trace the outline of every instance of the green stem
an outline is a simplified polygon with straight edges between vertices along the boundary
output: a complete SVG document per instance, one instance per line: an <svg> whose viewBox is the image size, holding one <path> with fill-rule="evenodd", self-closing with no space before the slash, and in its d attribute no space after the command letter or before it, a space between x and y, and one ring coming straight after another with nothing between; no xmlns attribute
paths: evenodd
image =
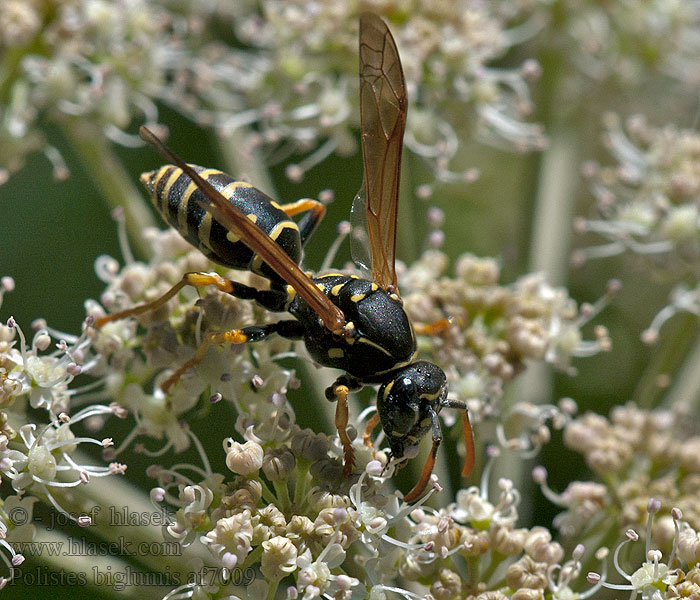
<svg viewBox="0 0 700 600"><path fill-rule="evenodd" d="M277 504L277 498L261 478L257 476L256 480L260 483L262 490L262 496L265 500L267 502L271 504Z"/></svg>
<svg viewBox="0 0 700 600"><path fill-rule="evenodd" d="M270 582L270 585L266 599L267 600L275 600L276 593L280 582L279 580L275 580Z"/></svg>
<svg viewBox="0 0 700 600"><path fill-rule="evenodd" d="M299 458L297 461L297 472L294 497L294 506L297 511L300 512L302 507L305 503L306 490L307 486L310 463L308 463L303 459Z"/></svg>
<svg viewBox="0 0 700 600"><path fill-rule="evenodd" d="M476 587L481 581L479 577L479 569L480 557L471 556L466 558L467 568L469 581L469 585L471 589L476 589Z"/></svg>
<svg viewBox="0 0 700 600"><path fill-rule="evenodd" d="M286 513L289 508L290 504L290 500L289 491L286 478L285 480L275 481L273 482L273 486L275 490L277 497L278 501L277 505L283 513Z"/></svg>
<svg viewBox="0 0 700 600"><path fill-rule="evenodd" d="M564 123L557 123L551 131L548 148L543 154L538 178L539 182L536 199L529 259L529 271L546 272L550 284L561 285L566 282L569 263L570 234L574 211L575 191L579 165L578 146L574 132Z"/></svg>
<svg viewBox="0 0 700 600"><path fill-rule="evenodd" d="M491 554L491 559L488 565L480 575L478 581L487 585L487 590L489 587L489 580L493 575L496 570L501 564L506 557L502 555L497 552L493 551Z"/></svg>
<svg viewBox="0 0 700 600"><path fill-rule="evenodd" d="M110 148L108 142L99 129L92 123L75 119L67 119L61 123L63 132L80 159L86 171L97 186L110 209L120 207L124 210L127 232L138 253L143 256L148 256L151 251L141 235L144 227L155 226L155 221L151 211L143 200L143 196L133 184L129 175Z"/></svg>
<svg viewBox="0 0 700 600"><path fill-rule="evenodd" d="M243 563L240 567L240 570L244 571L246 569L259 562L260 558L263 553L263 549L262 545L258 545L249 553Z"/></svg>
<svg viewBox="0 0 700 600"><path fill-rule="evenodd" d="M11 100L11 91L16 80L19 69L20 62L27 54L27 48L7 48L3 58L0 62L0 104L8 106Z"/></svg>
<svg viewBox="0 0 700 600"><path fill-rule="evenodd" d="M700 406L700 369L697 368L700 363L700 338L696 338L692 346L686 355L686 359L679 370L678 374L675 378L673 387L663 400L662 407L669 408L678 404L692 402L691 409L691 414L698 415ZM694 319L697 317L693 316L690 318Z"/></svg>
<svg viewBox="0 0 700 600"><path fill-rule="evenodd" d="M299 364L299 370L304 373L303 379L311 385L305 386L308 396L308 401L311 402L316 409L314 423L314 431L334 431L335 403L326 399L325 394L325 390L332 382L331 375L328 369L319 369L305 361ZM353 414L353 409L354 405L353 394L351 394L348 399L351 414Z"/></svg>
<svg viewBox="0 0 700 600"><path fill-rule="evenodd" d="M603 536L593 543L589 543L589 537L587 534L585 548L596 548L596 549L604 547L610 548L615 541L622 538L613 520L612 525ZM597 559L594 552L589 552L587 558L582 563L580 571L584 574L589 572L595 570L596 564L601 562Z"/></svg>
<svg viewBox="0 0 700 600"><path fill-rule="evenodd" d="M679 401L687 402L698 397L700 382L698 378L700 372L697 368L698 353L700 355L700 339L698 339L697 316L687 314L677 317L665 325L664 332L660 342L654 349L653 355L633 395L636 403L640 408L650 409L659 404L659 397L663 391L658 384L658 375L677 373L673 388L667 395L663 403L667 408Z"/></svg>
<svg viewBox="0 0 700 600"><path fill-rule="evenodd" d="M552 131L549 145L542 158L534 214L529 263L529 272L544 272L551 284L561 284L565 281L569 254L569 232L571 228L575 183L577 176L578 154L575 138L567 127L562 124ZM543 362L529 364L527 369L517 380L516 385L510 387L506 400L509 407L515 402L538 404L550 401L553 390L551 367ZM531 482L524 482L527 470L522 468L522 461L517 454L508 452L499 460L499 470L502 476L512 479L515 487L526 495L525 489Z"/></svg>
<svg viewBox="0 0 700 600"><path fill-rule="evenodd" d="M569 260L571 223L573 218L576 184L578 180L579 159L576 132L567 116L557 106L560 98L563 64L556 52L545 52L540 59L544 75L540 88L542 92L538 100L539 120L546 124L549 138L547 147L540 159L535 182L535 195L528 261L528 272L544 272L551 285L561 285L566 282ZM527 370L517 380L517 384L511 387L506 399L506 406L512 406L514 402L539 404L550 401L553 390L552 371L548 364L541 362L527 366ZM521 491L525 498L530 481L525 482L527 470L522 468L522 460L513 453L506 453L501 459L499 467L503 476L512 479L515 487Z"/></svg>

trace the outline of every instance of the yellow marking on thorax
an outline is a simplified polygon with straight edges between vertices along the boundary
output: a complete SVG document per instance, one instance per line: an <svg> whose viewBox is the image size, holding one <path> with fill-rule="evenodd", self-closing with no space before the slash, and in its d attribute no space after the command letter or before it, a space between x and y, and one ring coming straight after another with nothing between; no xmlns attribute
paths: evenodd
<svg viewBox="0 0 700 600"><path fill-rule="evenodd" d="M371 283L371 291L373 292L378 291L376 290L380 287L375 283Z"/></svg>
<svg viewBox="0 0 700 600"><path fill-rule="evenodd" d="M323 284L317 283L316 286L318 289L325 293L325 286Z"/></svg>
<svg viewBox="0 0 700 600"><path fill-rule="evenodd" d="M375 342L363 336L357 339L358 342L371 346L379 350L386 355L391 356L390 352ZM396 367L394 366L388 370L392 370Z"/></svg>
<svg viewBox="0 0 700 600"><path fill-rule="evenodd" d="M395 363L391 368L381 371L374 373L374 376L380 375L402 368L411 364L416 360L418 353L417 348L411 357L411 358L406 361ZM370 341L365 338L359 338L361 342L369 344L378 348L388 354L388 352L379 346L375 343Z"/></svg>
<svg viewBox="0 0 700 600"><path fill-rule="evenodd" d="M332 287L331 290L332 295L337 296L338 296L341 290L344 285L343 283L339 284L338 284Z"/></svg>
<svg viewBox="0 0 700 600"><path fill-rule="evenodd" d="M278 203L273 200L271 200L270 203L273 207L279 210L282 210L282 207Z"/></svg>
<svg viewBox="0 0 700 600"><path fill-rule="evenodd" d="M356 294L352 296L351 296L350 300L353 302L358 302L362 300L366 297L366 294Z"/></svg>

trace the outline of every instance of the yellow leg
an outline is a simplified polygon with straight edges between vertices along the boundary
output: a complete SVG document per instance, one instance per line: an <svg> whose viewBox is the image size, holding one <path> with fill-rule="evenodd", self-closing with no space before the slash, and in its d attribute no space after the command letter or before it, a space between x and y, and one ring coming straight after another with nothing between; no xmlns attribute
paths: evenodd
<svg viewBox="0 0 700 600"><path fill-rule="evenodd" d="M223 344L225 343L240 344L248 341L248 337L240 328L227 331L219 332L210 332L205 335L202 343L193 357L178 368L163 384L161 388L165 394L169 394L170 389L175 385L186 371L202 362L210 346Z"/></svg>
<svg viewBox="0 0 700 600"><path fill-rule="evenodd" d="M350 389L345 385L339 385L334 387L334 393L337 401L335 415L335 425L338 432L343 449L344 455L344 474L347 478L351 473L355 464L355 459L351 441L348 435L347 430L349 415L347 399Z"/></svg>
<svg viewBox="0 0 700 600"><path fill-rule="evenodd" d="M197 286L214 285L223 292L229 293L233 291L233 286L232 282L216 274L212 273L191 272L183 275L182 280L156 300L136 306L132 308L105 316L97 319L95 325L98 329L110 322L141 314L158 309L179 292L184 286Z"/></svg>
<svg viewBox="0 0 700 600"><path fill-rule="evenodd" d="M325 215L326 209L322 203L316 200L310 199L302 199L280 206L280 208L290 217L309 210L316 214L316 218L320 220Z"/></svg>
<svg viewBox="0 0 700 600"><path fill-rule="evenodd" d="M371 440L371 433L379 423L380 419L378 413L375 413L372 417L367 423L365 431L363 435L363 441L365 446L370 447L374 446Z"/></svg>
<svg viewBox="0 0 700 600"><path fill-rule="evenodd" d="M454 319L453 317L447 317L429 324L414 324L414 330L419 335L437 336L447 331Z"/></svg>
<svg viewBox="0 0 700 600"><path fill-rule="evenodd" d="M310 199L302 199L295 202L283 205L280 208L290 217L303 212L309 212L309 214L301 218L298 223L302 244L304 244L313 233L318 226L325 215L326 211L325 205L316 200Z"/></svg>

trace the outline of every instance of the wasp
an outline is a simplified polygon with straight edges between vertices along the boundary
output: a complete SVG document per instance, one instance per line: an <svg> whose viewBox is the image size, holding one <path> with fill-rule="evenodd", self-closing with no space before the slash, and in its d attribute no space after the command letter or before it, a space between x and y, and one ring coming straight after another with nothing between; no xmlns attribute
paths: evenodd
<svg viewBox="0 0 700 600"><path fill-rule="evenodd" d="M369 447L372 430L381 422L394 460L400 462L415 455L423 435L432 432L432 448L416 486L403 498L409 503L420 496L428 484L442 436L438 414L443 407L461 409L467 454L462 475L467 477L474 465L473 437L465 403L449 398L445 373L435 364L417 359L415 331L402 306L395 268L395 256L401 159L407 111L406 84L396 44L384 20L367 12L360 16L359 42L361 129L364 181L352 212L360 207L369 244L370 279L337 273L312 276L300 268L303 247L326 213L322 203L308 199L281 206L261 191L222 172L186 164L144 126L139 135L171 163L141 177L156 208L170 225L214 262L237 270L249 270L269 280L269 289L257 289L212 273L186 272L181 281L157 300L97 319L96 326L160 308L185 286L213 286L238 298L252 300L269 311L290 313L294 318L260 326L206 333L194 357L178 368L161 386L167 394L186 371L202 361L212 344L259 342L274 333L290 340L302 340L314 360L321 365L344 371L326 391L326 398L336 401L335 423L343 449L345 476L350 474L354 465L354 452L348 432L348 394L368 384L379 384L375 416L369 421L363 438ZM303 213L298 223L291 218Z"/></svg>

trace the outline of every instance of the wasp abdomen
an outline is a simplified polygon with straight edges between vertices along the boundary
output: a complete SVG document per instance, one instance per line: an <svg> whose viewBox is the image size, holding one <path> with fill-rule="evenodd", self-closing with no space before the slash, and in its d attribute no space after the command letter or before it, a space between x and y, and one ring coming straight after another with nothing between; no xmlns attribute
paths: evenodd
<svg viewBox="0 0 700 600"><path fill-rule="evenodd" d="M235 234L218 222L204 207L207 203L198 187L181 169L172 165L166 165L158 170L142 174L141 181L149 190L153 204L163 218L189 242L213 261L231 268L250 271L275 281L282 281L279 275L266 264ZM302 243L298 227L277 204L265 194L248 183L236 180L221 171L192 165L195 171L276 242L288 256L298 264L302 254Z"/></svg>

